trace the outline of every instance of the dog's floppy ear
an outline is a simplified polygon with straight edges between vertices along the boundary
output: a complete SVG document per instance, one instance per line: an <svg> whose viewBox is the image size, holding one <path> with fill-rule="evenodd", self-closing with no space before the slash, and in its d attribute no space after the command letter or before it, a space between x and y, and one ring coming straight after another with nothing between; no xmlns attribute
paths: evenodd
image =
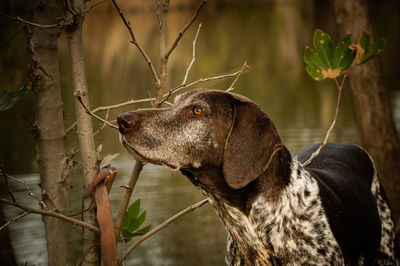
<svg viewBox="0 0 400 266"><path fill-rule="evenodd" d="M243 101L235 98L233 106L233 118L231 128L228 134L225 144L223 162L223 172L225 180L230 187L234 189L238 189L242 188L261 175L267 169L270 162L275 153L277 147L281 147L281 142L276 129L273 123L265 113L254 103L250 101Z"/></svg>

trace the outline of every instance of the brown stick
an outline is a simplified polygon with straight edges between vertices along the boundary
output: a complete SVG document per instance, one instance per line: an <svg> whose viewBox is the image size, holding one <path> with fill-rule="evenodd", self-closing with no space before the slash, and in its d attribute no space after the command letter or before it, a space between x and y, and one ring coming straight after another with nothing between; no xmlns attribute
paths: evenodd
<svg viewBox="0 0 400 266"><path fill-rule="evenodd" d="M55 217L71 223L88 229L96 233L100 233L100 232L99 228L87 223L80 220L75 219L56 212L47 210L42 210L29 207L22 204L5 199L0 199L0 202L15 206L21 209L23 209L29 212L44 215Z"/></svg>
<svg viewBox="0 0 400 266"><path fill-rule="evenodd" d="M169 224L177 219L183 215L194 210L195 209L200 207L205 204L208 200L209 199L205 199L193 205L192 205L176 214L165 221L147 233L141 236L131 245L126 249L118 260L118 263L121 264L134 249L141 243L145 240L164 228L168 226Z"/></svg>
<svg viewBox="0 0 400 266"><path fill-rule="evenodd" d="M108 192L106 187L105 182L102 182L96 186L95 193L95 198L97 209L97 220L99 225L100 231L100 239L102 260L103 264L107 266L117 266L117 252L116 241L113 222L112 217L111 208L108 196Z"/></svg>

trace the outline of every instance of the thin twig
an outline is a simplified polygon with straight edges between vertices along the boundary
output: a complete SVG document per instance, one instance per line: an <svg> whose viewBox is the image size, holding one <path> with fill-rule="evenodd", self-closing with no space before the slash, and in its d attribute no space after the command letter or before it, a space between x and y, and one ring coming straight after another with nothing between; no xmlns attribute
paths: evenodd
<svg viewBox="0 0 400 266"><path fill-rule="evenodd" d="M243 65L241 69L236 77L230 86L226 91L229 92L233 90L234 89L233 87L243 72L245 70L249 68L247 64L247 61L245 60Z"/></svg>
<svg viewBox="0 0 400 266"><path fill-rule="evenodd" d="M21 218L25 217L25 216L31 212L28 211L26 211L17 216L12 219L0 227L0 231L7 227L8 226Z"/></svg>
<svg viewBox="0 0 400 266"><path fill-rule="evenodd" d="M32 213L34 213L44 215L55 217L79 226L86 228L96 233L100 233L100 232L99 228L85 222L67 216L53 211L36 209L24 205L17 202L13 202L9 200L5 199L0 199L0 202L3 203L9 204Z"/></svg>
<svg viewBox="0 0 400 266"><path fill-rule="evenodd" d="M323 141L315 152L313 152L309 159L301 165L304 167L310 164L315 157L317 157L323 147L327 144L328 140L329 137L336 123L338 115L341 97L341 94L344 83L348 75L349 71L346 71L340 85L339 84L336 79L335 79L337 86L338 92L336 108L335 114L332 122L331 125L327 131L325 137Z"/></svg>
<svg viewBox="0 0 400 266"><path fill-rule="evenodd" d="M164 57L166 59L168 59L173 50L175 49L178 43L182 37L184 33L188 30L193 23L195 21L204 5L206 4L207 0L203 0L200 5L197 9L194 15L191 19L180 32L178 36L173 43L170 48L166 53Z"/></svg>
<svg viewBox="0 0 400 266"><path fill-rule="evenodd" d="M27 184L23 181L8 174L5 170L2 164L1 163L0 168L3 176L5 176L7 180L8 179L15 181L24 185L27 191L28 195L37 200L42 207L47 210L47 206L46 205L39 197L35 195ZM16 197L12 196L13 201L15 202L15 198Z"/></svg>
<svg viewBox="0 0 400 266"><path fill-rule="evenodd" d="M57 27L64 28L69 26L69 24L67 23L63 23L47 24L40 24L29 21L22 18L18 16L14 17L9 15L2 12L0 12L0 15L8 19L19 22L25 24L43 29L55 28Z"/></svg>
<svg viewBox="0 0 400 266"><path fill-rule="evenodd" d="M93 134L95 136L103 130L106 125L106 123L103 123L101 127ZM109 114L109 108L108 110L107 108L105 118L103 118L107 121Z"/></svg>
<svg viewBox="0 0 400 266"><path fill-rule="evenodd" d="M243 72L248 69L248 64L247 67L243 69L243 68L233 73L216 76L212 77L202 78L187 84L181 84L172 89L167 93L163 94L164 99L161 103L167 101L172 94L177 92L183 89L191 87L205 82L234 77L235 77ZM97 107L90 112L95 113L101 111L116 109L131 105L143 103L153 102L157 99L154 97L150 98L146 98L137 100L132 99L128 101L121 103L113 105ZM66 129L66 135L72 132L72 130L77 126L75 121L71 126Z"/></svg>
<svg viewBox="0 0 400 266"><path fill-rule="evenodd" d="M190 63L187 69L183 80L181 85L185 85L188 77L188 75L196 58L196 42L201 28L202 24L200 23L197 30L195 37L193 41L193 45L192 58Z"/></svg>
<svg viewBox="0 0 400 266"><path fill-rule="evenodd" d="M121 231L123 222L129 203L131 196L139 176L143 168L143 163L138 161L136 161L134 168L133 168L131 176L127 185L123 186L127 189L126 190L122 199L120 203L119 209L117 216L115 220L115 229L116 239L119 236Z"/></svg>
<svg viewBox="0 0 400 266"><path fill-rule="evenodd" d="M14 201L15 203L16 199L15 196L13 194L10 188L8 179L8 175L5 170L3 164L1 160L0 162L0 173L4 176L6 188L13 202Z"/></svg>
<svg viewBox="0 0 400 266"><path fill-rule="evenodd" d="M141 243L145 240L164 228L168 226L169 224L183 215L195 209L200 207L205 204L209 200L207 199L203 199L203 200L193 205L192 205L176 214L165 221L147 233L141 236L131 245L126 249L118 260L118 263L122 263L131 252Z"/></svg>
<svg viewBox="0 0 400 266"><path fill-rule="evenodd" d="M104 2L108 0L100 0L94 3L85 10L85 14L86 14L91 11L91 9Z"/></svg>
<svg viewBox="0 0 400 266"><path fill-rule="evenodd" d="M82 100L81 96L79 95L75 95L80 103L81 104L88 114L101 121L109 126L113 128L118 129L118 127L98 116L89 110L85 105Z"/></svg>
<svg viewBox="0 0 400 266"><path fill-rule="evenodd" d="M135 37L134 33L129 22L126 19L115 0L112 0L113 3L116 9L128 30L131 37L131 42L137 47L139 51L142 55L146 61L149 66L150 69L156 83L158 84L160 81L157 73L152 62L147 54L143 48L137 41Z"/></svg>
<svg viewBox="0 0 400 266"><path fill-rule="evenodd" d="M177 86L169 91L168 93L164 94L164 99L160 102L162 103L168 100L171 95L183 89L202 83L206 82L211 81L228 78L233 77L235 77L243 72L243 71L248 69L248 65L244 70L241 69L235 72L230 74L226 74L212 77L205 78L201 78L197 80L190 83L184 85L182 84Z"/></svg>

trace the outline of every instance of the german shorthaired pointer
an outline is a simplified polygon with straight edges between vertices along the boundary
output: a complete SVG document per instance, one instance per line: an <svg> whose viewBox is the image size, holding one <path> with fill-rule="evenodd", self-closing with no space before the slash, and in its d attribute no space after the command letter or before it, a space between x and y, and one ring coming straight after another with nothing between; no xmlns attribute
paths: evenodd
<svg viewBox="0 0 400 266"><path fill-rule="evenodd" d="M371 158L365 151L357 146L345 144L327 144L310 164L303 168L302 164L317 149L318 145L311 146L296 157L292 156L283 144L272 121L257 105L247 98L236 94L213 90L193 90L176 97L174 105L170 108L156 109L143 109L121 114L118 118L121 142L136 160L162 165L179 170L208 197L228 231L228 243L225 263L229 265L394 265L394 235L391 214Z"/></svg>

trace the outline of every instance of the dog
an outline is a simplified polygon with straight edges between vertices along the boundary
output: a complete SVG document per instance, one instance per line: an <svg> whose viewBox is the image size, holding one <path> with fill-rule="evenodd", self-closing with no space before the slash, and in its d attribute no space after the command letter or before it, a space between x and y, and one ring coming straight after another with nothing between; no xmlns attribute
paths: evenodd
<svg viewBox="0 0 400 266"><path fill-rule="evenodd" d="M142 109L120 114L117 120L120 133L120 141L134 158L140 161L166 166L180 171L207 196L228 231L227 251L225 257L225 265L394 265L394 233L390 210L372 160L366 151L356 145L327 143L307 167L302 165L320 145L314 145L294 157L282 143L274 124L258 105L242 95L215 90L197 89L178 95L170 108Z"/></svg>

